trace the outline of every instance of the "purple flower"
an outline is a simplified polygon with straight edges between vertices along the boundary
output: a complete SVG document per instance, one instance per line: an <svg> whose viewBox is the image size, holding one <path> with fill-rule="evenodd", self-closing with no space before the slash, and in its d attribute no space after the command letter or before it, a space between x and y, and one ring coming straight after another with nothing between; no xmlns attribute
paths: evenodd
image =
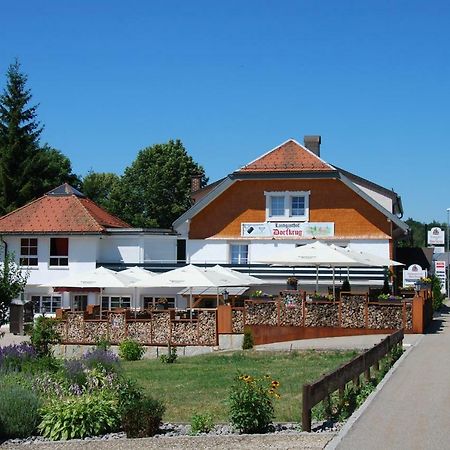
<svg viewBox="0 0 450 450"><path fill-rule="evenodd" d="M87 368L101 367L108 371L114 371L117 367L119 362L119 358L112 351L99 348L94 349L84 354L81 360Z"/></svg>
<svg viewBox="0 0 450 450"><path fill-rule="evenodd" d="M0 347L0 369L12 368L14 370L19 370L23 362L37 357L36 351L32 345L26 342L21 342L23 343L9 345L4 347Z"/></svg>

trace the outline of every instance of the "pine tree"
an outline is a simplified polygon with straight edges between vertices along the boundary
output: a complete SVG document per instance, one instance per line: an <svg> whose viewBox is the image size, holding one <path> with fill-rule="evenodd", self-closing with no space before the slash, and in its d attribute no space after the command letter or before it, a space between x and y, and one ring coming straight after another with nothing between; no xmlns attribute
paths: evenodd
<svg viewBox="0 0 450 450"><path fill-rule="evenodd" d="M7 73L7 84L3 93L0 97L0 213L8 212L25 203L29 200L31 186L36 175L33 171L32 162L39 152L39 138L42 128L36 118L37 105L28 106L32 96L30 90L26 88L27 77L20 70L20 65L17 61L9 66Z"/></svg>

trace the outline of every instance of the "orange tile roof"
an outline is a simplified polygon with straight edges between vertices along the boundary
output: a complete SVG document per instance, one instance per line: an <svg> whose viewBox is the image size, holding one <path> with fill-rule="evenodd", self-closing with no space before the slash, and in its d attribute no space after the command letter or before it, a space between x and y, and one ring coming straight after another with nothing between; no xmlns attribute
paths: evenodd
<svg viewBox="0 0 450 450"><path fill-rule="evenodd" d="M0 233L102 233L107 228L130 228L127 223L105 211L89 199L72 194L66 195L46 195L0 218Z"/></svg>
<svg viewBox="0 0 450 450"><path fill-rule="evenodd" d="M315 154L292 139L291 139L239 169L237 173L244 172L319 172L336 171L334 167L328 164Z"/></svg>

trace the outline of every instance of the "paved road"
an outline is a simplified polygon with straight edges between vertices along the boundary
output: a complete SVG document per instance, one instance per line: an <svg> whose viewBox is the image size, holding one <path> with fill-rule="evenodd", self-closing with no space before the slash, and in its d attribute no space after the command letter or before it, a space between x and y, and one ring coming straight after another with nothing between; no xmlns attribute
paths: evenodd
<svg viewBox="0 0 450 450"><path fill-rule="evenodd" d="M447 305L441 315L434 320L432 332L423 336L419 343L412 349L368 407L350 429L337 447L340 450L402 449L419 450L450 449L449 431L450 427L450 309Z"/></svg>

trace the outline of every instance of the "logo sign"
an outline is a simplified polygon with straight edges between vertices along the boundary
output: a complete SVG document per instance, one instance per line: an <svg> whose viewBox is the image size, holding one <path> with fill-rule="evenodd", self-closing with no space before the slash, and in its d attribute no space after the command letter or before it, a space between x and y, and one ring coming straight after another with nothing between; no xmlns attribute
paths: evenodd
<svg viewBox="0 0 450 450"><path fill-rule="evenodd" d="M274 238L285 239L308 238L315 238L334 237L334 223L292 222L264 222L262 223L241 223L241 237L252 238Z"/></svg>
<svg viewBox="0 0 450 450"><path fill-rule="evenodd" d="M428 232L428 245L444 245L445 241L445 235L444 230L438 227L434 227L429 231Z"/></svg>
<svg viewBox="0 0 450 450"><path fill-rule="evenodd" d="M403 270L403 287L412 286L421 278L423 278L427 277L427 270L422 269L420 265L414 264L410 266L409 266L407 270Z"/></svg>

